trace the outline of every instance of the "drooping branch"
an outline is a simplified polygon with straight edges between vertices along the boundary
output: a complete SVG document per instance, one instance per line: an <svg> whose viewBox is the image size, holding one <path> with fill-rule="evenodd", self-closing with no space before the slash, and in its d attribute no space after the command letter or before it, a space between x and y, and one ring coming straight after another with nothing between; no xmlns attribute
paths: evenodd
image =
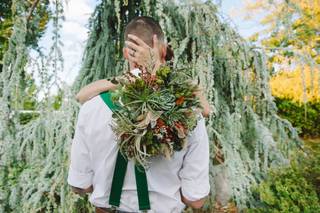
<svg viewBox="0 0 320 213"><path fill-rule="evenodd" d="M96 80L118 75L126 68L118 42L123 38L123 28L130 19L138 15L149 15L158 19L173 50L175 63L178 68L188 65L193 67L195 77L198 77L206 90L206 95L216 113L207 119L208 134L212 145L221 149L221 154L214 153L214 146L210 150L211 156L216 158L216 162L210 162L210 172L211 192L207 211L212 212L216 199L220 203L233 199L240 209L256 203L250 190L253 183L260 182L269 167L280 165L288 159L289 152L298 138L290 123L277 116L268 85L268 71L265 62L265 55L253 49L226 23L221 22L214 3L189 4L189 0L177 5L174 1L160 0L138 0L126 1L128 6L122 5L123 1L117 0L103 0L90 19L90 33L86 46L83 63L80 73L73 87L77 90L82 86ZM45 210L69 212L79 209L84 212L91 212L92 206L83 199L79 199L69 191L66 179L70 145L74 134L75 116L78 112L79 105L74 99L73 92L64 87L60 110L52 110L52 99L48 97L37 108L41 113L28 123L20 124L20 116L27 113L11 113L13 107L15 111L23 109L20 105L9 108L13 104L21 100L15 97L14 101L0 97L0 116L4 117L8 114L8 119L0 119L0 161L4 172L0 176L1 202L6 205L0 205L0 212L17 211L36 212ZM18 74L22 72L27 59L25 40L27 33L25 18L32 23L40 0L32 0L28 7L20 0L14 0L22 14L27 14L26 18L17 16L11 52L5 64L8 71L2 73L13 73L15 77L4 76L2 85L7 96L16 97L17 85L22 81ZM34 72L41 73L43 85L50 85L41 89L43 95L51 86L53 70L60 69L56 62L62 54L58 48L60 27L58 22L52 22L56 28L53 34L54 45L53 52ZM13 115L18 124L1 134L1 132ZM61 13L57 11L55 20L59 19ZM21 53L21 46L25 52Z"/></svg>
<svg viewBox="0 0 320 213"><path fill-rule="evenodd" d="M28 24L32 16L32 14L35 9L40 1L41 0L35 0L32 5L28 15L27 18L27 22Z"/></svg>

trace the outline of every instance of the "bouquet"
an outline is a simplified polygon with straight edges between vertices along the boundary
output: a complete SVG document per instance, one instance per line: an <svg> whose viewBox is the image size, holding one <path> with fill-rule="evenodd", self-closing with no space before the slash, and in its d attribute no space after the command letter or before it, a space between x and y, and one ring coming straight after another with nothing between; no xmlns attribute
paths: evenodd
<svg viewBox="0 0 320 213"><path fill-rule="evenodd" d="M153 74L145 70L137 70L141 73L134 75L126 75L118 77L119 86L111 95L112 100L118 108L113 114L113 121L112 128L117 137L120 151L125 157L136 162L142 166L147 167L150 158L161 155L170 158L175 151L179 151L185 147L188 134L195 128L201 108L200 102L195 93L199 88L198 86L187 73L188 69L175 69L168 65L163 65Z"/></svg>

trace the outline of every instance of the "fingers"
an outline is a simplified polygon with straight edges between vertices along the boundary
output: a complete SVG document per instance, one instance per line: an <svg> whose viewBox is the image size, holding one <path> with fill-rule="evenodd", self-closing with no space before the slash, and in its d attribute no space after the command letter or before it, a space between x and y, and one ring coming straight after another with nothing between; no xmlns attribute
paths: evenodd
<svg viewBox="0 0 320 213"><path fill-rule="evenodd" d="M136 50L140 50L141 48L141 47L132 42L128 41L125 41L125 44L130 48Z"/></svg>
<svg viewBox="0 0 320 213"><path fill-rule="evenodd" d="M128 56L128 60L133 62L136 63L137 63L137 58L133 57L130 53Z"/></svg>
<svg viewBox="0 0 320 213"><path fill-rule="evenodd" d="M142 40L136 36L132 34L128 34L128 37L133 40L139 45L143 47L148 47L148 45Z"/></svg>
<svg viewBox="0 0 320 213"><path fill-rule="evenodd" d="M142 55L137 52L136 51L134 55L133 52L135 52L131 50L131 52L129 52L128 56L128 60L136 64L136 65L145 66L146 66L146 62L147 63L144 59Z"/></svg>
<svg viewBox="0 0 320 213"><path fill-rule="evenodd" d="M129 55L135 58L137 58L138 55L140 55L139 52L129 48L128 51Z"/></svg>

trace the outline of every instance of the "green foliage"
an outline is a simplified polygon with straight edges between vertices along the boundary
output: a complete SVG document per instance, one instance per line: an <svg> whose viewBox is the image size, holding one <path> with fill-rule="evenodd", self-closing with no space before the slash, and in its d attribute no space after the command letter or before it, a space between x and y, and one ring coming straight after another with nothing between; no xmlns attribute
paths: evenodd
<svg viewBox="0 0 320 213"><path fill-rule="evenodd" d="M252 3L247 5L250 12L250 14L257 14L258 18L262 20L259 22L267 28L257 34L253 35L252 39L257 39L256 37L260 34L262 39L260 39L261 43L268 51L271 57L269 59L270 62L284 64L297 63L297 62L305 65L316 64L320 64L319 44L320 22L320 2L317 0L313 1L307 0L281 0L277 1L263 0L258 1L252 1Z"/></svg>
<svg viewBox="0 0 320 213"><path fill-rule="evenodd" d="M26 80L21 82L21 87L25 88L24 93L25 91L24 96L21 96L22 108L20 112L20 122L21 124L25 124L34 119L38 116L38 113L36 112L35 111L37 107L38 102L36 98L37 88L34 80L30 74L26 74L25 79Z"/></svg>
<svg viewBox="0 0 320 213"><path fill-rule="evenodd" d="M37 47L37 43L39 39L43 34L45 32L46 26L49 20L50 13L49 6L49 0L41 0L36 6L33 11L30 15L28 24L27 29L28 31L26 39L26 43L28 46ZM9 39L12 34L14 20L14 16L17 11L11 9L13 5L13 0L1 0L0 5L0 64L0 71L2 66L2 59L5 52L8 48L9 43ZM35 1L24 1L24 5L29 12L32 8L32 3Z"/></svg>
<svg viewBox="0 0 320 213"><path fill-rule="evenodd" d="M306 137L320 137L320 127L319 123L320 119L320 102L308 102L304 104L295 102L287 99L275 98L276 103L278 108L278 112L280 116L290 121L294 127L298 129L301 136Z"/></svg>
<svg viewBox="0 0 320 213"><path fill-rule="evenodd" d="M22 70L19 74L19 89L15 90L16 101L13 101L12 105L19 105L19 120L20 124L25 124L34 119L39 115L35 112L37 103L36 97L38 90L34 81L33 75L26 72L26 70ZM47 23L48 23L50 14L49 7L49 0L45 0L43 1L39 1L37 5L33 8L32 3L36 1L24 1L22 5L24 10L29 12L28 16L28 20L26 23L26 34L24 42L26 46L36 48L38 41L45 31ZM18 7L14 4L13 0L5 0L0 2L0 71L2 71L2 66L4 54L7 50L9 46L9 38L12 37L14 20L17 15L22 12L22 8ZM16 52L11 56L17 57ZM16 45L16 43L11 43L11 45ZM26 60L22 62L26 65Z"/></svg>
<svg viewBox="0 0 320 213"><path fill-rule="evenodd" d="M8 46L8 40L11 34L11 30L13 23L11 15L11 0L5 0L0 2L0 21L1 19L0 26L0 66L2 64L2 60L4 52L7 50ZM1 70L1 66L0 67L0 71Z"/></svg>
<svg viewBox="0 0 320 213"><path fill-rule="evenodd" d="M2 183L0 186L0 191L6 191L5 186L11 186L11 189L15 190L19 182L19 179L22 172L25 168L26 164L25 166L24 162L15 161L9 166L5 166L1 168L0 178L2 179ZM14 203L10 202L10 197L4 197L7 199L2 201L4 205L2 210L4 210L4 212L12 212L14 208L13 204Z"/></svg>
<svg viewBox="0 0 320 213"><path fill-rule="evenodd" d="M307 213L313 213L320 212L320 146L318 146L316 150L306 149L305 152L298 152L296 158L292 162L289 167L271 170L268 174L268 177L254 189L254 195L257 201L256 208L249 209L248 212L287 212L298 213L302 212Z"/></svg>
<svg viewBox="0 0 320 213"><path fill-rule="evenodd" d="M62 101L64 100L62 100L64 96L64 93L62 89L59 89L58 94L54 96L54 100L52 105L53 109L58 110L59 110L62 104Z"/></svg>

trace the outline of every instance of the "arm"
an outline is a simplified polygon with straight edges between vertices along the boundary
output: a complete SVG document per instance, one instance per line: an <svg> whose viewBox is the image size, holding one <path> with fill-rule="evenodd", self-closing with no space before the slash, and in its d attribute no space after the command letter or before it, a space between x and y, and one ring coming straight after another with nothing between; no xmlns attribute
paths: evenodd
<svg viewBox="0 0 320 213"><path fill-rule="evenodd" d="M82 104L87 101L91 99L93 97L101 93L102 92L115 89L117 85L112 83L109 81L105 79L101 79L101 80L96 81L89 84L84 87L78 92L76 96L76 100L80 102Z"/></svg>
<svg viewBox="0 0 320 213"><path fill-rule="evenodd" d="M210 113L211 113L211 109L210 105L208 101L204 95L203 89L202 88L200 89L196 92L195 93L197 97L198 95L200 102L201 106L203 107L202 114L205 117L209 117Z"/></svg>
<svg viewBox="0 0 320 213"><path fill-rule="evenodd" d="M81 195L92 192L93 188L92 184L93 172L91 168L91 161L89 149L86 143L85 130L85 123L86 119L85 115L85 104L80 109L75 129L75 133L72 142L71 147L70 158L70 162L67 181L71 187L74 192Z"/></svg>
<svg viewBox="0 0 320 213"><path fill-rule="evenodd" d="M86 194L87 193L92 193L93 191L93 187L91 184L91 186L85 189L82 189L77 187L71 186L71 188L73 192L82 196Z"/></svg>
<svg viewBox="0 0 320 213"><path fill-rule="evenodd" d="M186 198L182 195L181 194L182 198L182 202L186 204L188 206L194 209L200 209L204 204L206 200L207 196L199 200L193 201L191 201Z"/></svg>
<svg viewBox="0 0 320 213"><path fill-rule="evenodd" d="M205 124L205 120L201 114L201 119L199 120L197 125L189 139L187 151L184 157L182 168L179 172L179 176L181 180L181 194L182 200L186 205L196 209L201 208L204 204L206 198L210 191L209 176L209 140Z"/></svg>

